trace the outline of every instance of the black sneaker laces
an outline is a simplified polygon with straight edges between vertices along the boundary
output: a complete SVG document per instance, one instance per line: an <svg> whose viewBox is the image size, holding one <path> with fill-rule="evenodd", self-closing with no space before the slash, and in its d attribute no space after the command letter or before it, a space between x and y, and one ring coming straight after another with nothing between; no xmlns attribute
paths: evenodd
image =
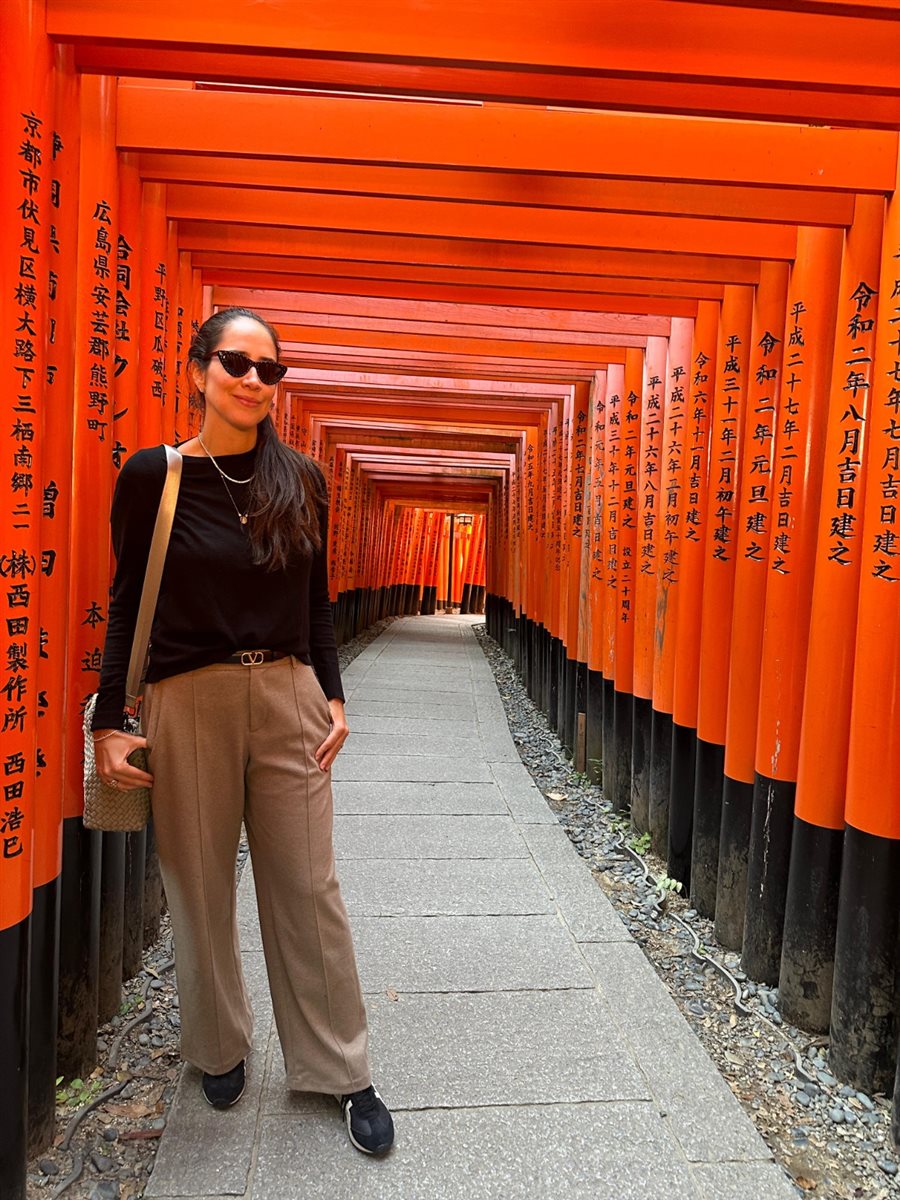
<svg viewBox="0 0 900 1200"><path fill-rule="evenodd" d="M378 1115L378 1104L374 1086L370 1085L369 1087L356 1093L351 1094L349 1098L357 1114L364 1119L371 1119Z"/></svg>

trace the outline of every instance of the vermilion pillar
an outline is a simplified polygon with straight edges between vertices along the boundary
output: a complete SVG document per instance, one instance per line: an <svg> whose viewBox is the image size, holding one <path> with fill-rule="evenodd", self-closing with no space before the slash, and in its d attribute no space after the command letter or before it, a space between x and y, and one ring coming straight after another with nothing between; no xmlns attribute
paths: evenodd
<svg viewBox="0 0 900 1200"><path fill-rule="evenodd" d="M789 268L786 263L763 263L754 303L746 418L740 470L735 575L732 611L725 756L715 909L716 937L731 950L741 949L743 936L748 848L752 810L757 717L769 541L774 515L772 476L776 414L781 369Z"/></svg>
<svg viewBox="0 0 900 1200"><path fill-rule="evenodd" d="M14 0L2 9L4 44L11 48L0 106L0 336L2 340L2 412L4 433L0 517L0 635L5 669L0 694L0 758L3 764L0 804L0 1028L0 1178L4 1191L16 1200L24 1199L28 1061L28 961L35 827L42 822L36 811L36 774L39 769L37 730L40 635L40 582L52 565L41 554L42 474L40 432L45 403L50 205L53 136L49 73L51 60L44 35L44 5L27 0ZM53 976L39 971L38 986L47 987Z"/></svg>
<svg viewBox="0 0 900 1200"><path fill-rule="evenodd" d="M696 729L701 610L704 564L704 539L708 485L709 421L715 385L719 303L710 301L699 303L691 354L690 389L682 492L681 555L681 580L675 658L672 746L679 740L693 736ZM669 795L664 806L655 807L651 817L651 832L656 853L669 860Z"/></svg>
<svg viewBox="0 0 900 1200"><path fill-rule="evenodd" d="M603 609L605 601L603 539L605 518L604 499L604 444L606 427L607 372L597 373L592 399L590 455L590 474L589 565L588 580L590 640L589 644L586 737L586 772L593 782L599 783L602 778L603 730Z"/></svg>
<svg viewBox="0 0 900 1200"><path fill-rule="evenodd" d="M825 418L831 371L843 231L803 227L798 234L797 256L789 287L781 393L777 419L773 482L774 518L767 581L753 811L748 868L748 895L743 944L744 969L754 978L773 983L778 979L789 859L820 492L822 479Z"/></svg>
<svg viewBox="0 0 900 1200"><path fill-rule="evenodd" d="M826 434L823 481L818 532L791 855L779 987L780 1007L787 1019L805 1028L826 1031L829 1027L846 786L846 777L865 486L862 468L869 415L881 247L885 209L884 197L859 196L844 246Z"/></svg>
<svg viewBox="0 0 900 1200"><path fill-rule="evenodd" d="M51 1142L55 1119L59 911L64 761L67 724L64 717L72 460L72 407L73 367L71 351L74 331L79 135L78 79L71 50L56 49L54 78L53 146L48 165L52 187L48 199L48 286L49 314L45 400L41 430L42 452L41 558L46 567L40 593L41 654L38 660L38 756L41 763L35 779L36 822L34 847L30 1017L29 1146L32 1154Z"/></svg>
<svg viewBox="0 0 900 1200"><path fill-rule="evenodd" d="M166 189L164 184L145 182L143 186L140 252L140 297L138 375L140 401L138 438L140 448L159 444L163 439L165 423L163 410L166 392L166 348L168 289L168 237L165 207Z"/></svg>
<svg viewBox="0 0 900 1200"><path fill-rule="evenodd" d="M868 1091L891 1089L897 1041L896 975L899 913L896 891L900 870L900 722L896 705L900 689L900 424L900 354L896 335L900 324L900 190L895 190L889 202L882 246L874 368L867 436L865 501L859 541L860 581L847 779L844 841L835 958L831 1027L831 1060L839 1074Z"/></svg>
<svg viewBox="0 0 900 1200"><path fill-rule="evenodd" d="M637 522L635 608L631 814L635 831L643 832L649 828L650 764L655 630L663 464L664 418L668 340L662 337L649 337L644 361Z"/></svg>
<svg viewBox="0 0 900 1200"><path fill-rule="evenodd" d="M69 713L78 714L97 685L107 622L110 560L108 518L112 493L114 426L115 303L118 189L115 142L115 79L89 75L82 80L81 113L82 126L78 216L77 304L74 344L74 465L69 606L70 618L67 696ZM101 838L82 829L83 804L82 741L77 721L71 722L64 791L64 844L60 952L59 1073L83 1076L95 1063L97 1023Z"/></svg>
<svg viewBox="0 0 900 1200"><path fill-rule="evenodd" d="M619 615L619 584L621 567L620 538L622 482L622 425L625 372L623 366L610 365L607 375L606 432L604 447L604 547L603 664L604 685L603 696L603 786L605 795L617 805L615 765L615 693L618 619Z"/></svg>
<svg viewBox="0 0 900 1200"><path fill-rule="evenodd" d="M674 730L669 874L684 881L695 907L705 916L714 915L721 815L732 603L737 544L737 488L748 381L753 289L735 285L726 287L720 317L715 397L710 429L710 458L701 627L697 733L695 741L680 727Z"/></svg>
<svg viewBox="0 0 900 1200"><path fill-rule="evenodd" d="M660 827L664 827L666 842L671 768L672 719L676 638L680 584L685 451L688 427L688 395L694 322L686 318L673 318L666 370L665 419L658 541L659 546L654 628L653 697L648 798L648 830L655 831L654 839L659 845Z"/></svg>

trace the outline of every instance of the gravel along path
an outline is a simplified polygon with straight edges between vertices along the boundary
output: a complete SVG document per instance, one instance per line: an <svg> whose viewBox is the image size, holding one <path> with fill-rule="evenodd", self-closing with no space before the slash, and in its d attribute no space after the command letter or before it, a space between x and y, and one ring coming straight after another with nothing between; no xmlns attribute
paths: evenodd
<svg viewBox="0 0 900 1200"><path fill-rule="evenodd" d="M648 838L636 839L624 815L615 813L599 787L573 769L545 718L528 697L511 661L481 624L473 628L494 674L520 757L596 879L670 991L676 1003L776 1157L792 1178L798 1194L848 1200L892 1200L900 1196L900 1160L891 1145L889 1104L883 1096L868 1096L842 1084L828 1069L828 1038L813 1036L786 1023L779 1012L777 991L749 980L740 970L740 956L723 950L715 941L713 922L700 917L677 892L658 888L653 881L666 878L666 864L646 850Z"/></svg>
<svg viewBox="0 0 900 1200"><path fill-rule="evenodd" d="M54 1143L28 1163L27 1200L63 1196L68 1200L132 1200L143 1195L181 1069L179 1049L180 1017L173 965L171 928L167 912L161 921L159 941L143 953L143 970L123 987L123 1000L118 1014L98 1031L98 1065L87 1079L59 1083ZM342 670L396 618L387 618L337 650ZM249 850L242 837L237 866L238 879Z"/></svg>

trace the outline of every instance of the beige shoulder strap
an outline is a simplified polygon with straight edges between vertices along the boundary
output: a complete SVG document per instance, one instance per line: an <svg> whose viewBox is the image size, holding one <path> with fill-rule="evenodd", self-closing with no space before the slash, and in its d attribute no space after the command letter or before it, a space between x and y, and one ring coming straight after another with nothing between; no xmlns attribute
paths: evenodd
<svg viewBox="0 0 900 1200"><path fill-rule="evenodd" d="M181 454L166 444L167 472L154 527L136 623L126 684L126 702L129 707L136 704L141 692L141 683L150 640L150 635L179 491L183 460Z"/></svg>

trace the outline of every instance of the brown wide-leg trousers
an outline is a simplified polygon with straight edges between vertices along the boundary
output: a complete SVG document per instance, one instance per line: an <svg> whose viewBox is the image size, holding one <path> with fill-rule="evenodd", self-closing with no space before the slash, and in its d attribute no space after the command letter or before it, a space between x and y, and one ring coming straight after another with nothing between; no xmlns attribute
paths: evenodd
<svg viewBox="0 0 900 1200"><path fill-rule="evenodd" d="M313 755L330 730L330 710L312 668L291 657L256 666L220 664L171 677L146 687L143 715L153 787L152 810L161 868L173 926L184 1058L206 1072L219 1075L233 1068L251 1049L252 1017L241 968L236 915L235 865L242 819L248 835L269 984L290 1089L348 1094L370 1084L366 1018L350 930L335 871L330 776L317 766Z"/></svg>

